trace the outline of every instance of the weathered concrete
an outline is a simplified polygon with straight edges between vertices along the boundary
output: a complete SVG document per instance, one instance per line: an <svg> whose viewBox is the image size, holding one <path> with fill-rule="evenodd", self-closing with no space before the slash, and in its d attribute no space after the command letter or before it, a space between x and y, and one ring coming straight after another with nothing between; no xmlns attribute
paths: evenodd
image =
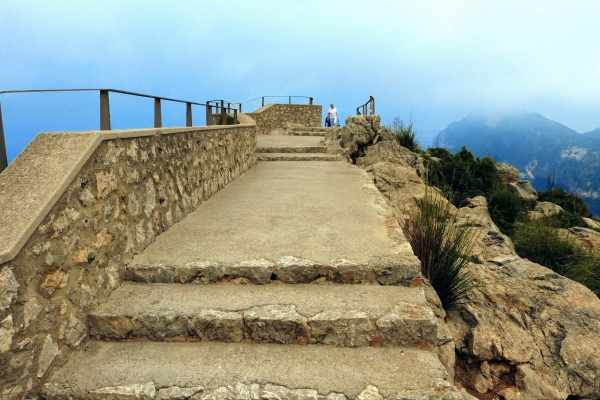
<svg viewBox="0 0 600 400"><path fill-rule="evenodd" d="M293 147L304 148L309 148L314 147L325 148L323 142L324 136L301 136L279 135L257 135L257 152L263 152L259 149L266 148L289 148Z"/></svg>
<svg viewBox="0 0 600 400"><path fill-rule="evenodd" d="M231 266L238 262L265 259L275 262L289 255L326 265L332 265L332 260L344 259L367 264L377 259L381 260L402 258L410 263L416 260L395 219L379 193L363 171L346 163L330 162L260 163L200 206L198 210L163 234L142 253L134 258L133 265L149 266L156 265L179 267L191 262L215 262L225 266Z"/></svg>
<svg viewBox="0 0 600 400"><path fill-rule="evenodd" d="M259 384L263 390L268 386L279 386L289 390L306 389L317 391L312 397L286 395L278 397L264 396L260 398L290 398L305 399L337 393L354 399L369 385L373 386L383 398L428 399L462 399L457 390L445 381L446 373L434 354L416 349L363 347L354 349L330 346L312 346L228 343L113 343L91 342L87 351L70 360L66 366L53 377L52 384L46 387L44 398L57 399L69 394L77 398L92 398L88 393L102 388L146 384L153 381L155 389L176 387L181 388L203 387L205 392L210 393L220 388L235 387L239 382L246 385ZM232 395L222 398L240 398ZM422 397L414 397L419 391ZM409 394L413 397L400 397Z"/></svg>
<svg viewBox="0 0 600 400"><path fill-rule="evenodd" d="M174 337L196 337L203 340L240 341L244 340L277 342L289 325L290 315L296 316L292 326L297 327L293 335L288 334L290 343L326 344L351 347L375 345L423 346L427 343L434 349L437 341L437 321L425 298L423 287L409 288L398 286L324 284L320 285L284 284L262 286L234 285L217 285L199 286L195 285L141 284L126 283L112 293L109 299L89 315L90 335L96 338L125 339L136 337L148 337L153 340L170 340ZM257 319L261 320L269 329L255 323ZM259 317L268 311L268 317ZM275 309L288 312L271 312Z"/></svg>
<svg viewBox="0 0 600 400"><path fill-rule="evenodd" d="M256 163L255 124L221 127L202 127L40 134L22 155L0 175L0 202L5 209L0 218L0 248L3 252L0 269L0 395L24 396L49 376L86 339L86 314L119 285L121 271L134 255L144 249L159 234L184 217L201 203Z"/></svg>
<svg viewBox="0 0 600 400"><path fill-rule="evenodd" d="M258 155L258 161L343 161L343 158L339 155L330 154L310 153L305 154L289 153L285 153L263 153Z"/></svg>

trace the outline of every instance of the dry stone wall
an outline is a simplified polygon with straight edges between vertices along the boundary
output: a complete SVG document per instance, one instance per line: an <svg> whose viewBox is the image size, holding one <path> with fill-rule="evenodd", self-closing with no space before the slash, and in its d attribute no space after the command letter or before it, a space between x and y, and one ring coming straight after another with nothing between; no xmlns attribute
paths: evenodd
<svg viewBox="0 0 600 400"><path fill-rule="evenodd" d="M87 313L120 284L120 275L127 263L159 235L228 183L244 172L256 162L256 134L254 125L238 125L234 127L188 129L170 134L142 132L139 137L120 138L102 141L13 260L0 264L0 399L21 398L44 381L87 337Z"/></svg>
<svg viewBox="0 0 600 400"><path fill-rule="evenodd" d="M257 129L257 134L269 134L276 130L285 130L296 127L313 127L322 126L322 105L316 105L280 104L269 104L252 113L246 114L256 121Z"/></svg>

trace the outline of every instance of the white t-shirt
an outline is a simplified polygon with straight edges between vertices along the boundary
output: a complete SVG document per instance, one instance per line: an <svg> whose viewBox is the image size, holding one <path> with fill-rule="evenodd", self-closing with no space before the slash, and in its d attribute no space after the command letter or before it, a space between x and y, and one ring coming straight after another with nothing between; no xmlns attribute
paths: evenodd
<svg viewBox="0 0 600 400"><path fill-rule="evenodd" d="M331 119L336 118L336 119L338 118L337 109L335 108L330 108L328 111L328 117Z"/></svg>

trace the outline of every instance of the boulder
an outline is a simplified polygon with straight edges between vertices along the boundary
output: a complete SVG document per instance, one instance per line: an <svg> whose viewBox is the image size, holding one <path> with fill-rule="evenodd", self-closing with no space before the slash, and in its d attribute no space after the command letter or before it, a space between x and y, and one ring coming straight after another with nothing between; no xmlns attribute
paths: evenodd
<svg viewBox="0 0 600 400"><path fill-rule="evenodd" d="M549 202L536 202L536 203L532 211L529 212L529 217L532 219L537 219L545 217L549 217L557 214L564 210L559 206L553 203Z"/></svg>
<svg viewBox="0 0 600 400"><path fill-rule="evenodd" d="M537 193L529 181L524 180L515 182L509 184L509 188L510 188L516 193L524 200L531 202L536 202L538 197Z"/></svg>
<svg viewBox="0 0 600 400"><path fill-rule="evenodd" d="M520 173L517 168L509 164L505 163L496 163L495 166L500 178L503 183L508 184L521 181Z"/></svg>

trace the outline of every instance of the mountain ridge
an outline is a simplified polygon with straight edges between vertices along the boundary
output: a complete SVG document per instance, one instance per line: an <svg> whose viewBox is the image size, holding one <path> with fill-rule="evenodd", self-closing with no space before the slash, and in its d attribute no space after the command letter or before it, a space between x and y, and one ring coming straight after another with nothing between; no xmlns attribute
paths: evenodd
<svg viewBox="0 0 600 400"><path fill-rule="evenodd" d="M516 167L525 178L532 180L546 179L553 175L556 184L585 198L600 199L600 133L600 127L588 133L579 133L568 127L534 112L512 112L514 113L494 114L472 113L461 120L450 124L435 137L433 145L455 152L464 146L477 157L489 156L499 161L508 163Z"/></svg>

